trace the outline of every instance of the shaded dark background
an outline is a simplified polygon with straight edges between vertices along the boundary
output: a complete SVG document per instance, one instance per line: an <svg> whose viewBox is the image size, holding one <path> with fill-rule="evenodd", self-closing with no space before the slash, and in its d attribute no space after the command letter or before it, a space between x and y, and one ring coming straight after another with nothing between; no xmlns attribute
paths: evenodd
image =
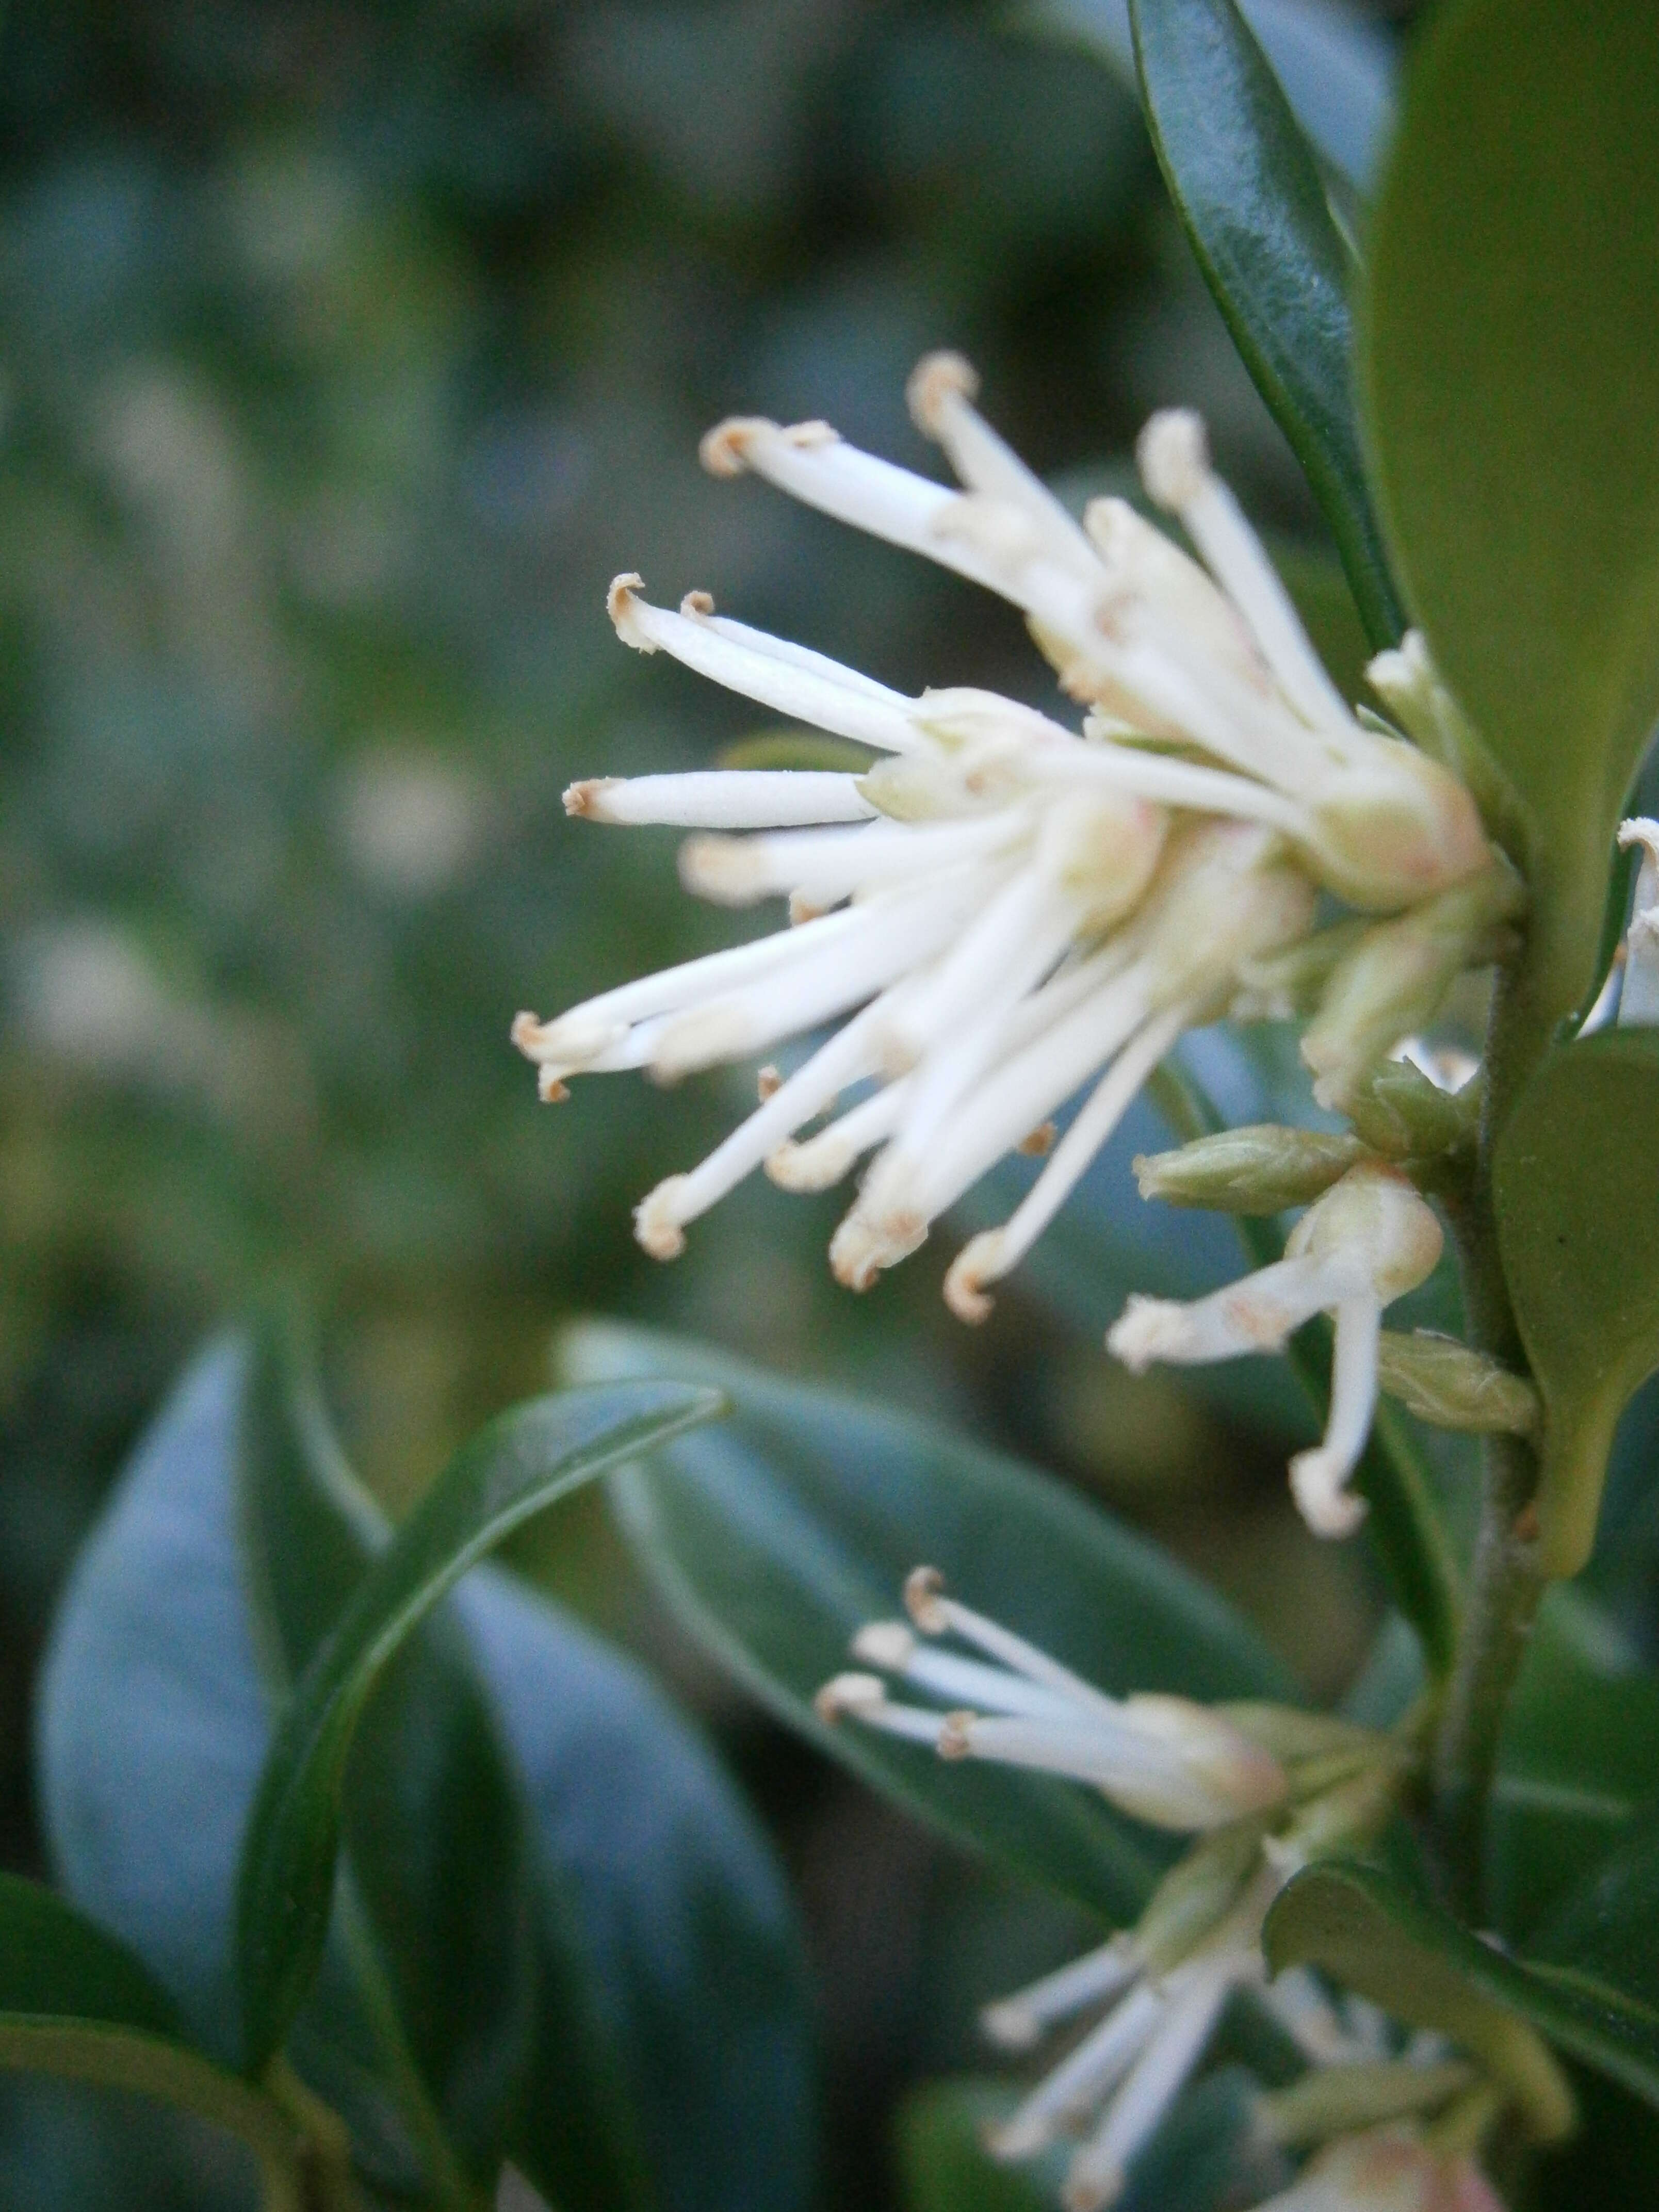
<svg viewBox="0 0 1659 2212"><path fill-rule="evenodd" d="M1133 102L1096 57L983 8L843 0L14 7L0 33L0 1859L38 1871L27 1759L29 1680L64 1571L123 1454L187 1351L273 1275L304 1285L320 1318L335 1403L363 1472L395 1507L483 1415L544 1383L561 1316L621 1310L970 1423L1092 1486L1228 1586L1327 1692L1352 1672L1375 1604L1354 1563L1305 1540L1283 1501L1282 1457L1158 1376L1134 1383L1017 1287L979 1335L945 1315L935 1247L860 1302L833 1286L822 1253L836 1209L756 1184L696 1227L685 1260L660 1270L631 1243L630 1203L734 1118L751 1079L733 1070L663 1093L633 1078L595 1079L554 1112L507 1042L507 1022L732 935L677 890L671 836L567 823L559 794L573 775L697 763L754 728L753 711L617 644L602 611L608 577L634 567L670 602L689 586L907 688L971 681L1042 698L1045 676L1012 613L939 573L696 465L697 435L726 411L826 416L863 444L931 469L902 399L916 356L953 344L982 368L988 410L1044 472L1110 468L1154 404L1201 406L1222 462L1260 517L1313 539L1317 527L1287 453L1238 367L1169 213ZM667 1630L590 1499L533 1531L520 1559L609 1632L647 1651L723 1736L797 1871L821 1968L839 2173L834 2202L883 2202L884 2114L902 2081L964 2057L971 2009L1058 1936L758 1721Z"/></svg>

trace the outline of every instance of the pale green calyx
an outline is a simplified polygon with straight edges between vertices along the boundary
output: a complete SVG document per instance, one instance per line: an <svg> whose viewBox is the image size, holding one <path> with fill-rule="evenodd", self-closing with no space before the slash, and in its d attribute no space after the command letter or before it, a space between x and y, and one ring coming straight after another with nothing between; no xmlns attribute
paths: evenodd
<svg viewBox="0 0 1659 2212"><path fill-rule="evenodd" d="M1312 1202L1365 1156L1365 1146L1355 1136L1315 1132L1273 1124L1256 1124L1218 1132L1166 1152L1138 1156L1132 1163L1142 1197L1179 1206L1265 1216Z"/></svg>
<svg viewBox="0 0 1659 2212"><path fill-rule="evenodd" d="M1379 1341L1378 1389L1401 1401L1413 1414L1431 1425L1463 1432L1535 1436L1543 1419L1540 1400L1534 1386L1486 1355L1446 1336L1420 1329L1410 1334L1384 1330Z"/></svg>

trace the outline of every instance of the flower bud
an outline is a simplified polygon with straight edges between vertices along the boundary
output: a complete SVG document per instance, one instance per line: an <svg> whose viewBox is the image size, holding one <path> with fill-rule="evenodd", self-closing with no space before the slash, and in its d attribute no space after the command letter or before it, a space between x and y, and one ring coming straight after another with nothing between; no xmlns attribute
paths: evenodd
<svg viewBox="0 0 1659 2212"><path fill-rule="evenodd" d="M1409 1335L1387 1330L1381 1334L1379 1354L1379 1389L1401 1401L1414 1416L1435 1426L1472 1433L1510 1433L1527 1437L1537 1432L1543 1415L1536 1388L1486 1356L1449 1337L1419 1329Z"/></svg>
<svg viewBox="0 0 1659 2212"><path fill-rule="evenodd" d="M1477 1135L1481 1101L1481 1085L1471 1081L1457 1091L1444 1090L1410 1061L1386 1061L1356 1091L1346 1109L1350 1119L1370 1146L1392 1158L1422 1161L1468 1152Z"/></svg>
<svg viewBox="0 0 1659 2212"><path fill-rule="evenodd" d="M1143 1199L1160 1199L1175 1205L1264 1216L1311 1202L1331 1187L1364 1156L1365 1147L1357 1138L1262 1123L1219 1132L1167 1152L1136 1157L1133 1164Z"/></svg>
<svg viewBox="0 0 1659 2212"><path fill-rule="evenodd" d="M1330 976L1317 1016L1302 1039L1302 1057L1315 1076L1315 1096L1326 1108L1344 1111L1370 1071L1403 1036L1427 1026L1459 972L1496 957L1508 942L1507 925L1522 911L1525 892L1510 864L1494 854L1491 866L1398 918L1374 925Z"/></svg>
<svg viewBox="0 0 1659 2212"><path fill-rule="evenodd" d="M1659 822L1636 817L1620 824L1618 841L1621 848L1640 847L1642 856L1626 939L1626 963L1617 1018L1619 1027L1659 1026Z"/></svg>

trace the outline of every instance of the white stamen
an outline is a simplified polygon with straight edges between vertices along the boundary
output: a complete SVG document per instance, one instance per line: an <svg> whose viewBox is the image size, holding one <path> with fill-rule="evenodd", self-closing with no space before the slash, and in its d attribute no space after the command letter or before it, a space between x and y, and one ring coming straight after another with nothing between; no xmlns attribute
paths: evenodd
<svg viewBox="0 0 1659 2212"><path fill-rule="evenodd" d="M826 1189L843 1178L859 1158L889 1136L903 1106L908 1083L902 1081L886 1085L831 1122L823 1132L808 1140L780 1145L765 1162L765 1173L779 1188L799 1194Z"/></svg>
<svg viewBox="0 0 1659 2212"><path fill-rule="evenodd" d="M620 637L641 651L665 650L682 664L773 711L885 751L907 752L920 742L914 719L915 703L897 694L872 690L868 680L817 654L806 666L799 657L761 650L750 641L754 635L733 635L743 625L720 626L700 611L676 613L652 605L638 597L639 578L629 574L612 581L608 605Z"/></svg>
<svg viewBox="0 0 1659 2212"><path fill-rule="evenodd" d="M1620 848L1640 847L1642 855L1626 941L1626 956L1617 1018L1619 1027L1659 1026L1659 823L1646 817L1633 817L1621 823L1618 835Z"/></svg>
<svg viewBox="0 0 1659 2212"><path fill-rule="evenodd" d="M1018 810L1006 809L986 817L933 825L916 825L877 821L866 827L804 831L744 839L706 837L690 840L681 853L681 878L689 890L722 903L742 905L768 896L797 892L822 906L831 906L857 890L913 878L932 870L1000 853L1029 834L1029 820Z"/></svg>

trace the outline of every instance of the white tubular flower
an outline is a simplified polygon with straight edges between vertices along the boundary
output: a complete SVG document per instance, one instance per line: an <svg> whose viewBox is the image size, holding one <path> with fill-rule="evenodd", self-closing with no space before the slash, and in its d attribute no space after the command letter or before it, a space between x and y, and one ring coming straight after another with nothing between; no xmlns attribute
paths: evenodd
<svg viewBox="0 0 1659 2212"><path fill-rule="evenodd" d="M908 1577L904 1593L911 1622L872 1622L855 1637L852 1655L872 1671L836 1676L818 1694L818 1711L824 1718L851 1717L866 1725L932 1746L946 1759L977 1758L1052 1772L1093 1785L1121 1810L1153 1825L1191 1832L1212 1829L1283 1802L1289 1784L1280 1763L1215 1712L1184 1698L1157 1695L1111 1698L1010 1631L946 1596L938 1571L921 1567ZM890 1701L883 1674L936 1702L933 1708ZM948 1636L981 1656L969 1657L933 1642Z"/></svg>
<svg viewBox="0 0 1659 2212"><path fill-rule="evenodd" d="M751 417L722 422L703 442L704 463L720 475L750 470L821 510L954 568L1020 605L1071 693L1094 707L1100 774L1138 778L1133 787L1181 805L1177 786L1210 794L1189 802L1277 823L1295 836L1322 884L1366 911L1394 912L1484 869L1491 855L1474 801L1457 777L1416 747L1364 728L1332 685L1258 539L1209 462L1201 421L1184 410L1155 415L1139 442L1140 469L1151 497L1179 517L1206 565L1192 561L1121 500L1096 501L1080 526L974 410L975 375L957 356L939 354L922 362L910 384L911 410L920 427L942 445L965 489L957 492L858 451L820 422L787 428ZM1146 738L1172 738L1206 757L1212 767L1167 759L1139 749Z"/></svg>
<svg viewBox="0 0 1659 2212"><path fill-rule="evenodd" d="M1638 847L1642 854L1626 940L1626 957L1617 1018L1619 1026L1659 1027L1659 823L1647 817L1633 817L1621 823L1617 836L1621 848ZM1585 1027L1595 1026L1594 1012Z"/></svg>
<svg viewBox="0 0 1659 2212"><path fill-rule="evenodd" d="M688 887L726 903L787 894L799 921L789 931L620 987L547 1024L521 1015L514 1038L540 1066L544 1097L559 1098L573 1073L643 1066L667 1081L850 1016L699 1168L660 1183L637 1209L639 1241L658 1258L677 1256L687 1226L758 1165L788 1188L825 1188L878 1147L879 1155L830 1248L836 1274L855 1289L918 1246L933 1219L1093 1077L1099 1085L994 1252L981 1243L951 1283L952 1304L976 1318L989 1308L978 1289L1027 1249L1184 1026L1218 1012L1236 987L1240 961L1290 943L1310 927L1313 890L1273 826L1200 817L1172 830L1165 806L1094 772L1099 749L1013 702L963 690L907 699L821 657L719 617L702 594L674 611L652 606L622 577L610 601L619 632L642 650L665 650L773 707L885 750L868 776L732 772L580 783L567 796L570 807L599 820L749 828L775 822L777 835L694 837L681 858ZM798 1133L856 1085L880 1085L803 1142ZM1207 773L1149 759L1151 784Z"/></svg>
<svg viewBox="0 0 1659 2212"><path fill-rule="evenodd" d="M1285 1259L1190 1305L1134 1296L1107 1336L1108 1348L1137 1373L1156 1360L1198 1364L1254 1352L1278 1352L1295 1330L1321 1311L1335 1319L1335 1343L1330 1409L1322 1444L1297 1455L1291 1466L1291 1488L1305 1521L1317 1534L1335 1537L1352 1533L1366 1509L1345 1486L1364 1447L1376 1404L1382 1311L1389 1303L1425 1281L1438 1261L1444 1241L1437 1217L1402 1174L1378 1161L1354 1166L1299 1219L1287 1243Z"/></svg>
<svg viewBox="0 0 1659 2212"><path fill-rule="evenodd" d="M1291 2187L1261 2204L1257 2212L1505 2212L1502 2202L1473 2160L1462 2153L1443 2154L1407 2129L1382 2128L1336 2140L1310 2160Z"/></svg>

